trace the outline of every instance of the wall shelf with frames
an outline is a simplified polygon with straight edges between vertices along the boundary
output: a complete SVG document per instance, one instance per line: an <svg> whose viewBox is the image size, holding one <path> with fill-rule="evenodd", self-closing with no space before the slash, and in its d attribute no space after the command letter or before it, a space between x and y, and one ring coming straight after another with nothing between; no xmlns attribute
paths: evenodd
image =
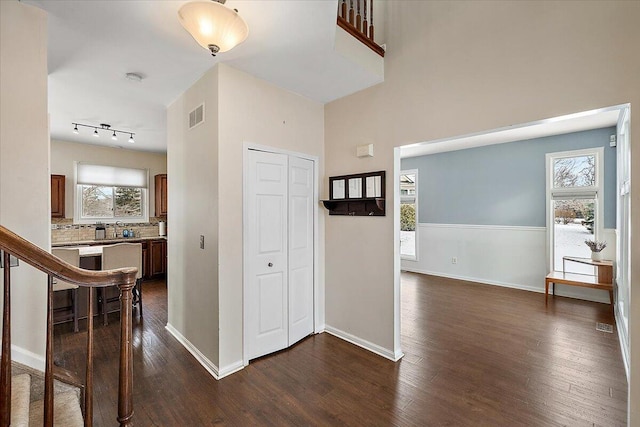
<svg viewBox="0 0 640 427"><path fill-rule="evenodd" d="M330 199L322 201L326 209L328 209L330 215L367 216L386 216L385 189L385 171L370 172L330 177L329 182Z"/></svg>

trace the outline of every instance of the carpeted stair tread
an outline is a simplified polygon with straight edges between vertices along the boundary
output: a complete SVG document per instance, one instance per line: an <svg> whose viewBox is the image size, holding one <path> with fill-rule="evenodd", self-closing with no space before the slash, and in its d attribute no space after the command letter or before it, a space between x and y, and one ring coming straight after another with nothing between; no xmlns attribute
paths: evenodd
<svg viewBox="0 0 640 427"><path fill-rule="evenodd" d="M56 393L54 397L54 426L67 427L82 427L84 423L77 393L72 391L67 392ZM31 403L29 414L29 426L41 426L43 421L44 407L44 399Z"/></svg>
<svg viewBox="0 0 640 427"><path fill-rule="evenodd" d="M11 377L11 426L16 427L28 427L29 423L29 414L31 378L29 374L22 374Z"/></svg>

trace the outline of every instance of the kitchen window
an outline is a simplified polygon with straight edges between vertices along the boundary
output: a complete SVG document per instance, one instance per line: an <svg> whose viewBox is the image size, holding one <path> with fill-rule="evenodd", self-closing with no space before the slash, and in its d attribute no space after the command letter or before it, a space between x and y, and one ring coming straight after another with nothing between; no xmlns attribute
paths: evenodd
<svg viewBox="0 0 640 427"><path fill-rule="evenodd" d="M113 222L118 221L133 222L148 222L148 170L88 164L77 162L76 170L75 223Z"/></svg>

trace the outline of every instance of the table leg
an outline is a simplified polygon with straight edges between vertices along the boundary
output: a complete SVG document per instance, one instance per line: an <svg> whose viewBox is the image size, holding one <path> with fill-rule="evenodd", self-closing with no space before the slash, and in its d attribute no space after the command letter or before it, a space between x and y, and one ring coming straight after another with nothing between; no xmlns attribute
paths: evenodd
<svg viewBox="0 0 640 427"><path fill-rule="evenodd" d="M547 278L545 281L545 305L547 305L548 299L548 297L549 281Z"/></svg>

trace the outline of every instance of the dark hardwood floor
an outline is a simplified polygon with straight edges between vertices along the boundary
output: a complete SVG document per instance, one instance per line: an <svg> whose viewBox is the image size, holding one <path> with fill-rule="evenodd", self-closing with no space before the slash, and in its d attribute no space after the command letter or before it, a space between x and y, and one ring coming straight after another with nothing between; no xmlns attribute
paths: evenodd
<svg viewBox="0 0 640 427"><path fill-rule="evenodd" d="M166 287L163 281L144 282L144 321L134 320L134 418L136 426L280 425L473 426L624 426L626 421L627 384L616 335L595 331L595 322L614 323L608 305L557 297L545 308L543 294L539 294L408 273L402 273L402 347L406 356L397 364L325 333L309 337L290 349L256 360L243 370L219 381L214 380L166 330ZM118 325L116 312L106 328L96 322L95 426L114 426L117 412ZM72 333L71 324L56 325L55 343L56 363L83 373L85 333Z"/></svg>

